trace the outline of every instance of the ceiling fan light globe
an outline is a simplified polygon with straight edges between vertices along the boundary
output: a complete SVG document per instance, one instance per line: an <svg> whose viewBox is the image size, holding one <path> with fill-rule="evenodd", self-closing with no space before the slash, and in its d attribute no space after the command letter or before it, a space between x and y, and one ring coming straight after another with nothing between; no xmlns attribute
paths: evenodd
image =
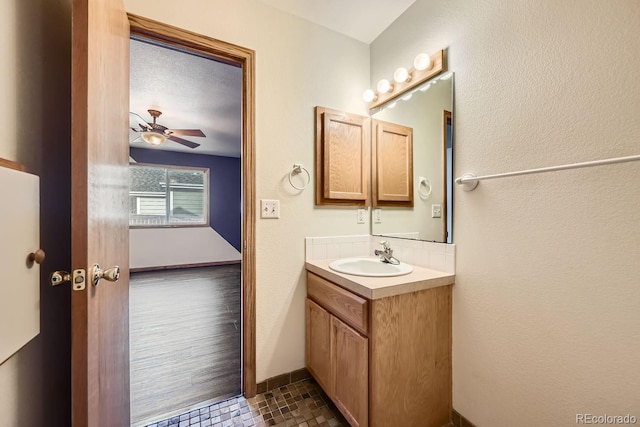
<svg viewBox="0 0 640 427"><path fill-rule="evenodd" d="M146 142L151 145L155 146L163 144L166 140L167 138L163 135L159 133L155 132L144 132L141 134L141 138Z"/></svg>

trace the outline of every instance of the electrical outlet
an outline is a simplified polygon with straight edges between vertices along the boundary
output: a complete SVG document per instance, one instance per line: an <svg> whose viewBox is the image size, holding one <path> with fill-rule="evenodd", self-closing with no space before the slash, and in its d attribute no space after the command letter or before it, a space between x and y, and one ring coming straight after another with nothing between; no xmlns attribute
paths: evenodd
<svg viewBox="0 0 640 427"><path fill-rule="evenodd" d="M366 209L357 209L357 223L359 224L363 224L365 223Z"/></svg>
<svg viewBox="0 0 640 427"><path fill-rule="evenodd" d="M280 204L279 200L275 200L261 199L261 218L278 219L280 216Z"/></svg>
<svg viewBox="0 0 640 427"><path fill-rule="evenodd" d="M373 210L374 214L374 223L382 223L382 210L378 208Z"/></svg>
<svg viewBox="0 0 640 427"><path fill-rule="evenodd" d="M440 204L433 204L432 207L432 218L440 218L442 213L442 205Z"/></svg>

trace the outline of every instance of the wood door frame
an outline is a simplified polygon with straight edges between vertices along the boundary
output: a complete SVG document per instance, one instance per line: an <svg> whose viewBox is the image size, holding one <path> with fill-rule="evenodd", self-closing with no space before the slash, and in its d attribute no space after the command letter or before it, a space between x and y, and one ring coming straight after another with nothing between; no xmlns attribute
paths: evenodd
<svg viewBox="0 0 640 427"><path fill-rule="evenodd" d="M255 228L256 223L255 198L255 51L136 15L128 14L131 35L139 36L174 46L184 51L198 54L241 67L243 76L242 111L243 118L242 129L242 183L243 201L242 210L243 214L242 223L243 246L242 255L242 391L245 397L253 397L256 393L256 341Z"/></svg>
<svg viewBox="0 0 640 427"><path fill-rule="evenodd" d="M443 110L442 132L443 146L443 155L442 159L443 169L443 197L442 210L441 214L443 218L444 229L443 231L442 238L444 243L448 243L448 209L450 209L447 200L447 184L448 186L447 178L448 172L447 161L448 137L449 133L448 129L448 125L453 125L452 120L452 112L447 110Z"/></svg>

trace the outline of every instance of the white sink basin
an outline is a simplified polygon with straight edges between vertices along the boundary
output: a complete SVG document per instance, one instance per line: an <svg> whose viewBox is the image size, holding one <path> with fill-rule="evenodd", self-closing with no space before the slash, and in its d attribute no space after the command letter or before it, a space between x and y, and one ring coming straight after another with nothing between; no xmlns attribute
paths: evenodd
<svg viewBox="0 0 640 427"><path fill-rule="evenodd" d="M330 263L329 267L333 270L341 273L360 276L375 277L387 277L405 275L410 273L414 270L410 265L403 263L396 265L381 262L378 257L355 257L351 258L345 258L336 260Z"/></svg>

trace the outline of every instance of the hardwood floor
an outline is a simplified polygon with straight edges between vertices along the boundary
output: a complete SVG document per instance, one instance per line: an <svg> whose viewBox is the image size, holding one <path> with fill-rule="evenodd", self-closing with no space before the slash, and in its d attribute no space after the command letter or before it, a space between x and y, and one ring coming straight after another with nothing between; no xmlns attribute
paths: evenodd
<svg viewBox="0 0 640 427"><path fill-rule="evenodd" d="M191 408L241 394L241 265L237 264L221 266L133 273L130 280L131 411L131 425L140 425L181 413Z"/></svg>

